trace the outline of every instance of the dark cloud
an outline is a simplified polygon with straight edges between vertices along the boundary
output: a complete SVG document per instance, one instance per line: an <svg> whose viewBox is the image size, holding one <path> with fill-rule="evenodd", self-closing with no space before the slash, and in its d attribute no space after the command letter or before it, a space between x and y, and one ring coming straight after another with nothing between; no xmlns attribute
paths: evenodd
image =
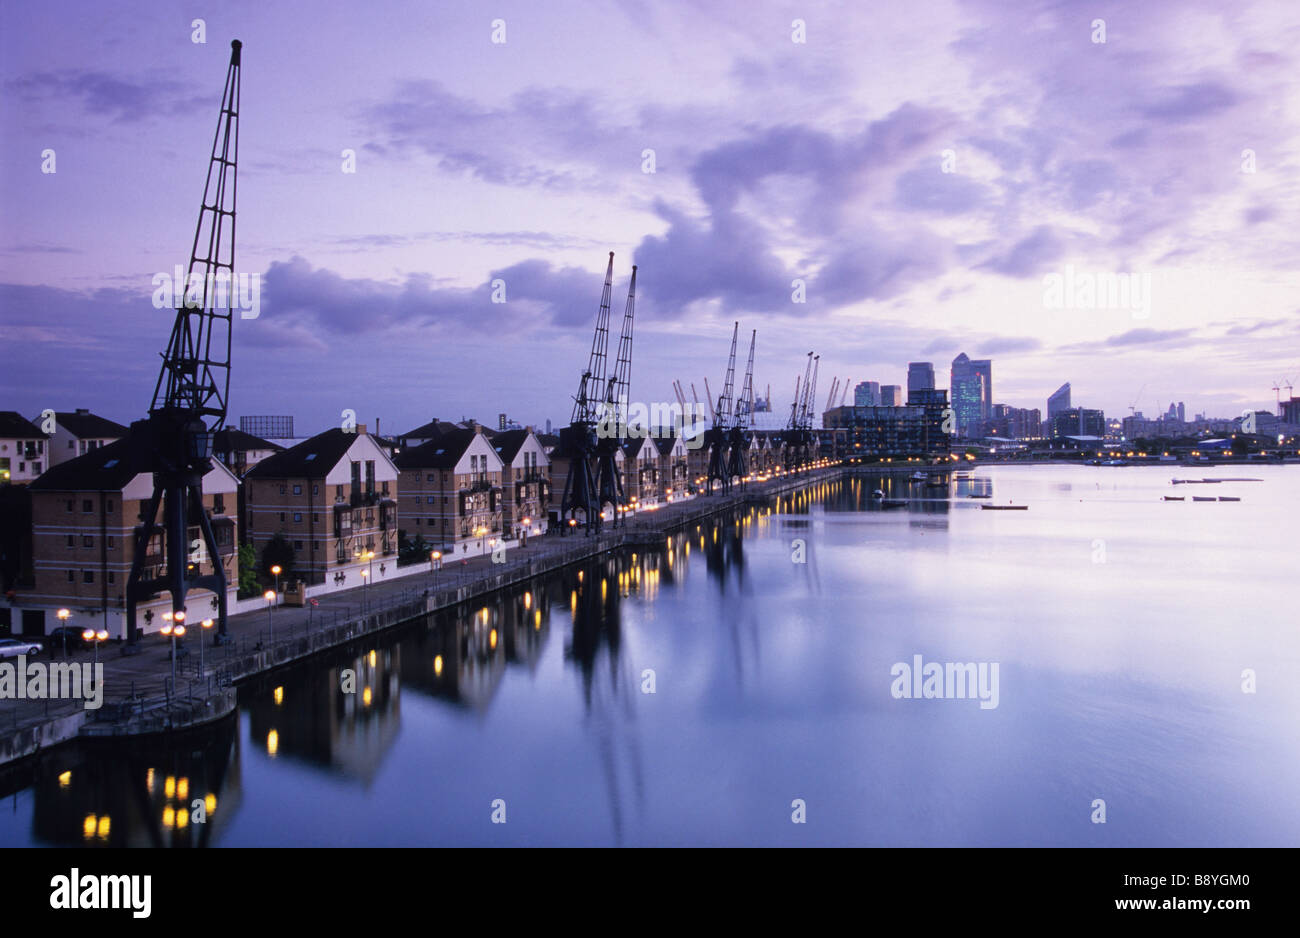
<svg viewBox="0 0 1300 938"><path fill-rule="evenodd" d="M60 99L77 101L84 114L106 119L112 122L130 123L187 113L203 106L215 111L212 92L200 93L193 84L156 74L145 77L125 76L97 70L78 70L66 72L40 72L20 77L6 83L7 90L29 105L44 106L47 102Z"/></svg>

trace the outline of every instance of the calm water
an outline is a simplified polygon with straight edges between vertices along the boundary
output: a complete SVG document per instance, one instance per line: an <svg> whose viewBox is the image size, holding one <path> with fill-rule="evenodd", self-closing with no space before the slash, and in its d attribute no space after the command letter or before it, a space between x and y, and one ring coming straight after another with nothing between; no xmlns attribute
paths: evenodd
<svg viewBox="0 0 1300 938"><path fill-rule="evenodd" d="M947 492L895 479L847 479L674 539L672 551L577 567L543 587L417 625L384 641L243 687L239 719L177 750L142 747L126 753L66 752L41 765L35 780L0 801L0 844L269 845L1300 845L1300 627L1295 610L1300 467L1200 468L992 467ZM999 706L985 710L974 699L894 699L890 667L920 654L924 661L998 663ZM1026 512L982 511L970 491L1031 506ZM904 509L881 511L868 498L873 488L917 500ZM175 809L206 797L210 822L196 826ZM1264 480L1171 486L1171 477ZM1192 495L1241 496L1240 503L1193 503ZM794 799L805 802L807 824L791 823ZM1106 824L1092 824L1094 799L1105 800ZM1243 670L1254 669L1257 693L1242 693ZM506 824L492 824L493 800L503 799ZM339 690L345 670L356 675L356 694Z"/></svg>

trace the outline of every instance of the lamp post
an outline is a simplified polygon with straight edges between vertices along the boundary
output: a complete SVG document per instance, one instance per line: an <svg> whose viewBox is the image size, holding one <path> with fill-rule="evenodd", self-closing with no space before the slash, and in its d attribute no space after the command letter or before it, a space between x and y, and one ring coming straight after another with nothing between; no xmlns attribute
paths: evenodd
<svg viewBox="0 0 1300 938"><path fill-rule="evenodd" d="M278 597L279 589L279 577L282 571L282 567L279 564L271 566L270 571L275 579L275 591Z"/></svg>
<svg viewBox="0 0 1300 938"><path fill-rule="evenodd" d="M431 571L431 575L433 578L435 591L437 581L436 572L441 566L442 551L435 550L430 553Z"/></svg>
<svg viewBox="0 0 1300 938"><path fill-rule="evenodd" d="M269 640L269 644L274 645L273 620L273 611L275 604L277 594L273 590L269 590L264 593L264 598L267 602L268 614Z"/></svg>
<svg viewBox="0 0 1300 938"><path fill-rule="evenodd" d="M94 663L97 668L98 662L98 651L99 643L109 638L109 631L102 629L98 631L89 628L83 631L82 636L83 640L91 644L94 649Z"/></svg>
<svg viewBox="0 0 1300 938"><path fill-rule="evenodd" d="M160 630L163 635L169 637L171 642L171 684L174 695L176 687L176 640L184 636L185 632L184 619L184 612L182 611L174 614L169 612L163 614L164 624Z"/></svg>
<svg viewBox="0 0 1300 938"><path fill-rule="evenodd" d="M356 555L358 559L368 562L368 570L362 570L361 574L363 581L363 593L362 600L364 612L368 595L368 584L373 575L373 559L375 555L373 550L367 550L360 552Z"/></svg>
<svg viewBox="0 0 1300 938"><path fill-rule="evenodd" d="M200 632L199 640L200 654L200 664L199 669L201 675L204 671L204 641L202 637L203 632ZM201 621L201 628L205 630L213 628L214 624L214 619L207 618Z"/></svg>
<svg viewBox="0 0 1300 938"><path fill-rule="evenodd" d="M60 608L56 614L61 623L61 632L63 644L64 656L66 660L67 657L67 621L71 615L70 610L66 608Z"/></svg>
<svg viewBox="0 0 1300 938"><path fill-rule="evenodd" d="M531 518L525 516L522 520L523 527L521 532L520 543L520 547L526 547L528 528L531 522Z"/></svg>

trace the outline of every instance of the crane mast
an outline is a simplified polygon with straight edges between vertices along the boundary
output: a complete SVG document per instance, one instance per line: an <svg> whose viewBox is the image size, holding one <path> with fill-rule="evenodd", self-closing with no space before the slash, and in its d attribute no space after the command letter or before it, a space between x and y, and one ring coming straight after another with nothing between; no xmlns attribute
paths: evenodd
<svg viewBox="0 0 1300 938"><path fill-rule="evenodd" d="M751 332L751 340L741 394L737 400L734 417L729 433L729 459L727 473L728 478L738 479L742 489L748 472L747 452L751 441L749 429L752 425L753 399L753 368L756 339L756 329Z"/></svg>
<svg viewBox="0 0 1300 938"><path fill-rule="evenodd" d="M720 482L723 495L730 491L730 477L727 472L730 424L732 408L732 394L739 323L734 324L723 390L717 400L717 406L713 410L713 426L705 436L710 448L706 485L708 494L712 494L714 480Z"/></svg>
<svg viewBox="0 0 1300 938"><path fill-rule="evenodd" d="M227 415L232 325L235 300L234 267L241 56L242 42L233 42L185 284L176 285L177 306L172 332L164 353L148 417L131 424L132 439L141 447L153 477L153 491L142 512L134 537L134 554L125 592L128 654L140 652L137 605L163 591L170 593L173 622L186 621L186 594L197 587L212 592L218 628L216 642L227 641L227 583L222 559L202 497L202 478L211 470L212 436L223 427ZM198 542L204 547L213 572L201 573L205 555ZM192 544L191 527L198 527L199 541ZM161 533L161 549L153 548L154 538Z"/></svg>
<svg viewBox="0 0 1300 938"><path fill-rule="evenodd" d="M622 478L617 462L617 456L627 439L627 425L637 268L633 265L619 343L615 372L608 380L599 427L596 446L597 506L598 516L607 503L614 507L613 523L615 527L621 525L620 510L626 502Z"/></svg>

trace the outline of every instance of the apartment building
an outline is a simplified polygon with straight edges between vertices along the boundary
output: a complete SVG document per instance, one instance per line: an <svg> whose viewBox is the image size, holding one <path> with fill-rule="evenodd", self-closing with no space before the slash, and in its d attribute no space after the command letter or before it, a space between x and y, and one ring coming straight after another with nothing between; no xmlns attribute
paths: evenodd
<svg viewBox="0 0 1300 938"><path fill-rule="evenodd" d="M15 411L0 411L0 484L27 484L39 477L48 465L46 448L47 438L38 427Z"/></svg>
<svg viewBox="0 0 1300 938"><path fill-rule="evenodd" d="M399 470L398 495L402 507L403 531L408 540L420 537L442 552L444 561L491 552L509 532L503 530L502 459L480 427L445 432L418 446L403 450L395 459Z"/></svg>
<svg viewBox="0 0 1300 938"><path fill-rule="evenodd" d="M664 435L651 438L658 454L658 475L659 495L667 500L685 495L691 482L688 466L688 455L693 450L688 450L681 435L666 432ZM706 450L702 445L693 451L697 454Z"/></svg>
<svg viewBox="0 0 1300 938"><path fill-rule="evenodd" d="M88 409L80 409L70 412L54 412L53 417L53 431L49 436L49 465L54 466L125 438L129 428L115 422L91 413Z"/></svg>
<svg viewBox="0 0 1300 938"><path fill-rule="evenodd" d="M225 427L213 436L213 456L224 464L238 477L242 479L247 472L263 460L284 450L284 447L233 427Z"/></svg>
<svg viewBox="0 0 1300 938"><path fill-rule="evenodd" d="M293 568L284 572L311 585L327 583L343 589L392 576L396 570L398 531L398 469L385 450L367 432L366 425L357 425L354 431L332 428L258 462L244 476L247 527L245 540L255 547L260 561L268 544L280 535L293 547Z"/></svg>
<svg viewBox="0 0 1300 938"><path fill-rule="evenodd" d="M126 638L125 590L145 509L153 493L153 479L145 451L128 436L51 467L30 485L32 526L32 574L29 582L18 585L9 601L12 631L40 635L61 624L54 613L62 607L71 611L70 625L103 628L116 638ZM203 479L203 504L213 529L219 556L213 559L203 546L190 555L203 575L212 572L214 560L223 566L228 582L227 601L233 604L237 587L237 525L233 515L239 480L223 465L216 461ZM138 605L136 625L144 632L156 632L162 625L161 613L170 610L171 598L165 593ZM158 577L165 571L165 535L159 528L146 549L144 576ZM217 599L205 590L191 590L186 600L190 610L215 611ZM187 543L203 543L197 520L187 534Z"/></svg>
<svg viewBox="0 0 1300 938"><path fill-rule="evenodd" d="M502 463L502 529L508 538L517 539L521 534L536 535L544 533L546 524L546 508L549 502L550 462L543 446L531 427L498 432L489 440Z"/></svg>
<svg viewBox="0 0 1300 938"><path fill-rule="evenodd" d="M624 461L623 481L625 494L630 504L641 506L655 504L659 501L658 482L658 451L651 439L645 436L637 436L629 439L623 446Z"/></svg>

